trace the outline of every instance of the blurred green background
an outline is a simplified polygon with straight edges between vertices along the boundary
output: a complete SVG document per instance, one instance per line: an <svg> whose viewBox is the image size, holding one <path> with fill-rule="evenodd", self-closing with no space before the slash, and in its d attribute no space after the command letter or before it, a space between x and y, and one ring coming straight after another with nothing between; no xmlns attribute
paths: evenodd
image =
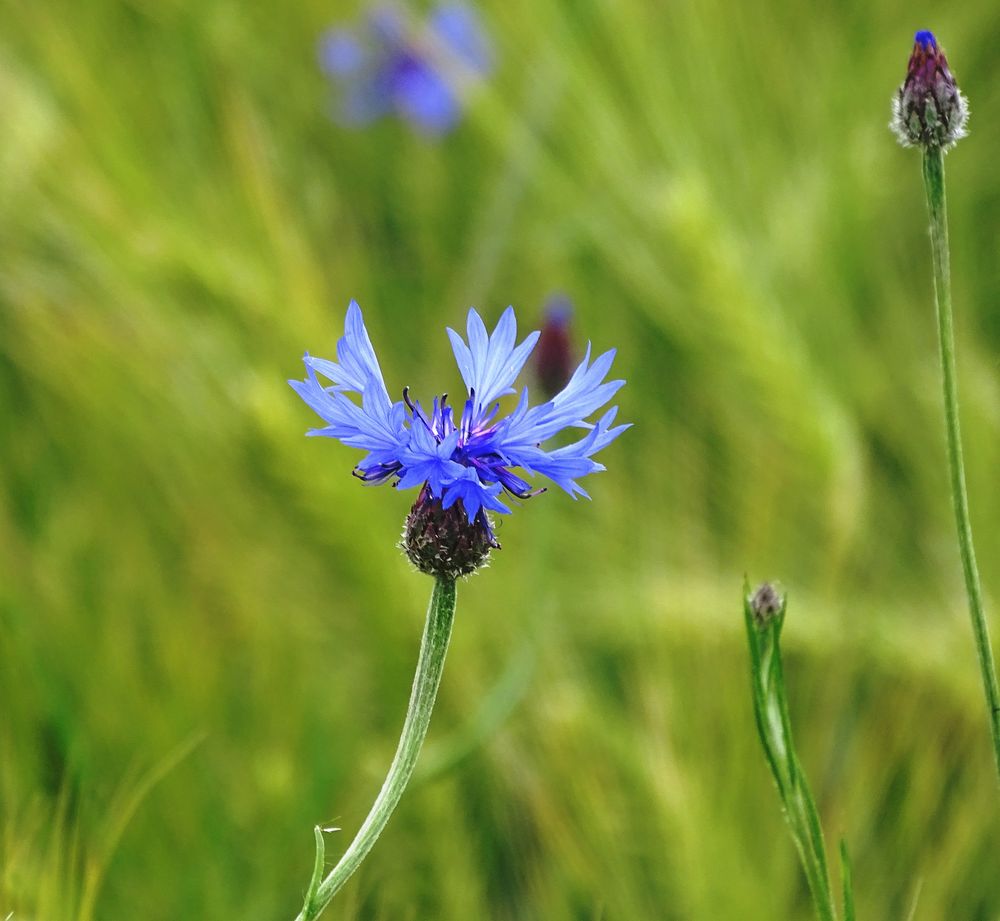
<svg viewBox="0 0 1000 921"><path fill-rule="evenodd" d="M809 919L811 906L752 725L740 595L742 579L780 578L791 594L784 643L798 741L831 839L845 835L853 852L859 918L1000 918L1000 810L947 493L936 345L918 153L900 149L886 129L890 95L903 76L915 28L935 28L972 103L972 135L948 159L957 331L970 495L990 618L1000 630L1000 310L1000 67L997 4L847 3L492 0L479 6L496 45L498 67L455 134L434 144L393 120L352 132L326 118L330 92L315 64L317 35L361 9L355 4L166 0L1 0L0 19L0 919L292 919L309 878L315 822L344 827L327 841L336 858L364 817L392 755L405 707L430 584L394 548L411 496L364 488L349 475L358 452L302 433L316 421L287 385L305 350L332 358L348 299L360 300L392 391L407 383L422 397L460 386L443 326L460 326L471 303L493 322L510 302L530 329L553 290L574 299L576 343L618 348L621 415L636 426L605 452L587 504L553 491L504 520L492 568L461 585L456 630L420 776L370 858L326 914L345 919Z"/></svg>

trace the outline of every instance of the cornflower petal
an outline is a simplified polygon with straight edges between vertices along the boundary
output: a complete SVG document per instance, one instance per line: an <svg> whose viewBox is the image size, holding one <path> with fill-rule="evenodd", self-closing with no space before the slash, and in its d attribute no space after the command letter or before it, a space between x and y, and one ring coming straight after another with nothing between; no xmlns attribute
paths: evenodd
<svg viewBox="0 0 1000 921"><path fill-rule="evenodd" d="M319 381L306 356L307 378L303 381L292 380L288 382L303 399L328 425L323 428L309 430L307 434L312 436L333 437L347 445L369 451L369 458L380 465L398 461L398 455L409 439L405 423L405 407L401 402L394 404L383 400L384 386L381 381L370 378L359 406L335 388L324 388Z"/></svg>
<svg viewBox="0 0 1000 921"><path fill-rule="evenodd" d="M386 3L380 3L370 10L367 17L367 22L371 36L387 48L392 48L400 46L405 42L407 31L407 23L402 12L396 6Z"/></svg>
<svg viewBox="0 0 1000 921"><path fill-rule="evenodd" d="M461 113L458 98L444 77L432 68L420 62L414 61L399 74L394 81L393 98L399 113L408 119L418 128L432 135L445 133L454 127Z"/></svg>
<svg viewBox="0 0 1000 921"><path fill-rule="evenodd" d="M618 406L609 408L599 421L597 427L598 434L595 441L595 445L591 453L595 453L608 445L626 430L632 427L632 423L626 423L612 427L618 411Z"/></svg>
<svg viewBox="0 0 1000 921"><path fill-rule="evenodd" d="M401 477L397 488L406 489L426 482L433 497L440 498L446 486L462 476L466 468L451 459L459 438L459 432L456 431L439 443L424 424L418 422L411 427L409 444L400 453L400 460L406 472Z"/></svg>
<svg viewBox="0 0 1000 921"><path fill-rule="evenodd" d="M333 381L333 389L363 393L366 387L382 396L386 404L391 404L380 367L359 306L353 299L346 313L344 335L337 341L337 356L339 363L306 355L306 366Z"/></svg>
<svg viewBox="0 0 1000 921"><path fill-rule="evenodd" d="M309 362L310 357L307 352L303 359L307 369L307 377L304 381L294 380L287 381L309 407L326 422L332 425L338 424L343 418L344 411L337 401L335 392L331 389L329 391L320 384Z"/></svg>
<svg viewBox="0 0 1000 921"><path fill-rule="evenodd" d="M469 522L471 525L482 508L502 513L509 514L511 510L497 498L502 488L499 483L484 485L479 479L475 470L467 467L463 469L463 474L445 488L442 505L445 510L449 509L456 501L461 500Z"/></svg>
<svg viewBox="0 0 1000 921"><path fill-rule="evenodd" d="M379 78L371 78L360 77L348 81L344 88L341 101L336 116L341 123L350 126L364 127L392 110L391 99L387 96Z"/></svg>
<svg viewBox="0 0 1000 921"><path fill-rule="evenodd" d="M606 446L628 428L628 424L611 428L618 409L612 406L584 438L572 444L550 451L545 451L539 448L524 449L517 454L518 465L529 471L549 478L573 497L581 495L589 499L589 495L574 481L578 477L604 470L605 466L590 459L593 455Z"/></svg>
<svg viewBox="0 0 1000 921"><path fill-rule="evenodd" d="M536 445L568 427L590 427L585 418L608 402L625 382L621 379L602 383L609 370L616 352L613 348L600 356L590 365L591 346L588 342L585 356L564 389L548 402L529 408L527 404L527 390L524 391L517 407L506 421L501 438L505 451Z"/></svg>
<svg viewBox="0 0 1000 921"><path fill-rule="evenodd" d="M492 49L479 20L471 8L460 4L442 4L433 11L428 21L428 25L432 35L445 45L464 65L481 74L488 73L492 68Z"/></svg>
<svg viewBox="0 0 1000 921"><path fill-rule="evenodd" d="M482 319L474 308L470 309L467 322L468 346L456 330L447 329L459 369L467 388L473 396L472 419L466 423L470 428L480 423L490 404L500 397L514 392L512 385L528 358L539 336L537 331L530 333L520 345L514 347L517 333L516 318L512 307L508 307L502 315L492 335L488 335Z"/></svg>
<svg viewBox="0 0 1000 921"><path fill-rule="evenodd" d="M319 60L321 69L328 75L340 78L356 75L362 71L369 61L370 54L353 33L345 29L338 28L329 30L321 37L319 48Z"/></svg>

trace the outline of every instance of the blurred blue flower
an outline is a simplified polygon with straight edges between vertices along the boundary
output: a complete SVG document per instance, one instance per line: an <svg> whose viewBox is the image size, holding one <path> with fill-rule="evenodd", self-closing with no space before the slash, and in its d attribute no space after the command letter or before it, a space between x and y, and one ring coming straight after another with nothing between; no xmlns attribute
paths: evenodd
<svg viewBox="0 0 1000 921"><path fill-rule="evenodd" d="M335 84L338 92L338 117L350 124L364 125L390 112L403 117L417 129L432 136L446 133L456 125L462 112L461 94L464 87L488 74L492 67L492 50L475 10L461 4L442 4L435 8L419 28L413 28L403 11L391 6L375 7L359 29L334 28L322 36L319 52L320 66Z"/></svg>
<svg viewBox="0 0 1000 921"><path fill-rule="evenodd" d="M549 401L530 407L527 387L510 415L498 418L499 398L516 392L512 386L540 336L532 331L518 346L515 311L509 306L490 335L475 308L468 311L467 341L452 328L447 331L468 394L459 418L445 396L434 399L428 410L412 399L405 387L400 401L391 401L358 304L352 301L347 311L344 336L337 342L337 362L305 355L307 378L288 382L304 400L327 424L307 434L332 437L369 453L355 468L355 475L370 484L393 480L400 489L421 485L446 510L460 502L470 524L476 521L492 536L485 511L511 512L500 497L502 493L524 500L545 490L533 489L524 477L544 475L574 497L587 494L575 480L606 468L591 458L630 426L614 424L618 406L609 409L593 424L586 419L610 401L625 381L605 381L615 354L613 348L591 362L591 347L562 390ZM583 438L553 450L541 445L569 427L587 430ZM361 396L360 404L347 396L350 392ZM317 374L331 382L323 385Z"/></svg>

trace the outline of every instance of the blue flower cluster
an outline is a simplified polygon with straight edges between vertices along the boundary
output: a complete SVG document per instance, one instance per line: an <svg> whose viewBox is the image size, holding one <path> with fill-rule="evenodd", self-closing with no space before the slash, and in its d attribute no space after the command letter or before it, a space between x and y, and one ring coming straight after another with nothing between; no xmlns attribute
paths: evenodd
<svg viewBox="0 0 1000 921"><path fill-rule="evenodd" d="M426 134L441 135L454 128L462 112L460 91L468 84L482 78L492 67L492 50L475 12L465 5L452 3L436 6L420 29L412 28L404 13L392 6L377 7L370 12L362 30L338 28L327 31L320 43L320 66L339 88L339 117L348 124L366 124L386 114L395 113Z"/></svg>
<svg viewBox="0 0 1000 921"><path fill-rule="evenodd" d="M475 308L468 311L467 343L457 331L447 330L468 395L458 417L446 397L435 398L428 410L410 398L407 388L396 403L390 397L358 304L352 301L347 311L344 336L337 343L337 362L305 355L307 378L289 382L299 395L327 424L307 434L336 438L345 444L368 452L354 473L368 483L394 481L402 489L420 485L447 510L460 502L470 524L477 521L491 534L485 511L511 512L501 497L502 492L523 500L539 493L523 477L544 475L574 497L587 494L575 480L605 468L591 458L630 426L614 424L618 406L610 408L593 424L586 419L608 403L625 381L605 381L616 352L609 350L591 362L591 347L562 390L549 401L530 407L526 387L511 415L499 417L499 398L516 392L512 386L540 336L534 331L516 346L517 325L512 307L506 310L490 335ZM569 427L588 431L580 440L549 450L541 445ZM360 394L360 403L347 396ZM317 374L331 382L323 385Z"/></svg>

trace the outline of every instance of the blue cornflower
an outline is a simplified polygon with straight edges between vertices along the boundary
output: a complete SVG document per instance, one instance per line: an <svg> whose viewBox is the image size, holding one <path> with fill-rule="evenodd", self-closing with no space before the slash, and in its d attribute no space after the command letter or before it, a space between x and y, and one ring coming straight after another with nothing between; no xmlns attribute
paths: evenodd
<svg viewBox="0 0 1000 921"><path fill-rule="evenodd" d="M487 74L492 68L492 50L475 10L463 4L451 3L438 5L419 29L412 28L405 14L393 6L379 6L370 11L363 29L353 30L338 28L328 31L321 40L319 54L321 68L337 85L339 92L339 118L350 124L366 124L390 112L407 119L416 129L431 135L444 134L456 125L462 112L461 90Z"/></svg>
<svg viewBox="0 0 1000 921"><path fill-rule="evenodd" d="M405 387L400 401L391 400L358 304L352 301L347 311L344 336L337 343L337 362L305 355L307 378L289 382L299 395L327 424L307 434L334 438L367 452L354 474L369 484L393 481L398 488L423 487L411 517L422 506L433 506L433 522L436 530L444 513L459 517L464 527L477 529L488 545L498 547L486 512L510 513L505 496L526 499L545 490L533 488L525 477L545 476L574 497L586 494L576 479L605 468L591 458L630 426L614 424L617 407L608 408L594 424L587 419L610 400L625 381L605 381L616 352L612 349L591 361L591 347L562 390L546 402L530 407L527 387L510 415L500 417L498 399L516 392L512 386L540 336L533 331L518 345L514 308L506 309L491 335L475 309L468 311L467 341L453 329L447 330L467 394L459 416L444 396L434 399L428 409L413 399ZM584 437L553 449L542 445L569 427L586 430ZM360 395L360 403L347 394ZM320 383L319 374L331 383Z"/></svg>

